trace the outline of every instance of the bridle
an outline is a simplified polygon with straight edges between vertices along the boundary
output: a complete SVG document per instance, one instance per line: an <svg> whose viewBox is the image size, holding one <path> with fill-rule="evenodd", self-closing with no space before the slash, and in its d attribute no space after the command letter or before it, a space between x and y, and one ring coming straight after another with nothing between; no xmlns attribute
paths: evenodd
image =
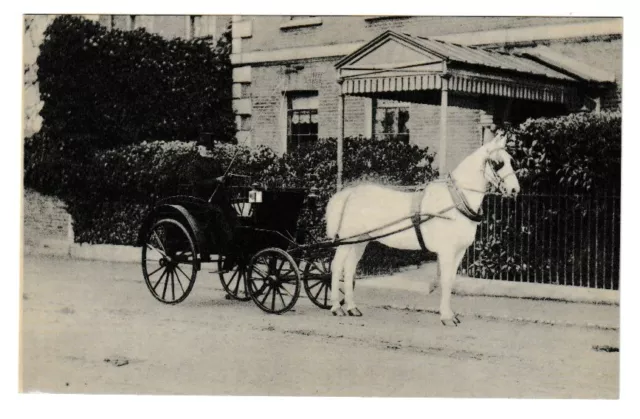
<svg viewBox="0 0 640 419"><path fill-rule="evenodd" d="M497 148L487 153L484 166L480 171L489 184L484 190L480 190L459 185L456 186L463 190L485 194L493 187L500 191L506 191L505 182L511 176L516 176L515 171L512 166L511 171L501 176L494 168L491 162L493 154L505 148Z"/></svg>

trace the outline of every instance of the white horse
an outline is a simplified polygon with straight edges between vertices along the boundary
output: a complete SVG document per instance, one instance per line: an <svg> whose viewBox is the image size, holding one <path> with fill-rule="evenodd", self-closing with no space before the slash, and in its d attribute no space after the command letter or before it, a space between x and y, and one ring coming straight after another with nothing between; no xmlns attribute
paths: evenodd
<svg viewBox="0 0 640 419"><path fill-rule="evenodd" d="M440 314L442 323L457 325L460 321L451 308L451 294L453 281L466 249L473 243L480 218L481 205L489 185L493 185L504 195L515 195L521 190L513 169L511 156L505 151L506 137L498 135L494 140L485 144L461 162L446 181L434 181L418 192L405 192L374 184L361 184L349 187L335 194L328 203L326 213L328 238L345 241L337 249L331 265L332 274L331 313L345 315L340 303L339 280L344 277L345 306L349 315L362 316L355 304L353 282L357 265L362 256L369 241L377 241L390 247L409 250L430 250L438 255L441 291ZM503 165L496 172L493 165ZM426 214L437 215L429 218Z"/></svg>

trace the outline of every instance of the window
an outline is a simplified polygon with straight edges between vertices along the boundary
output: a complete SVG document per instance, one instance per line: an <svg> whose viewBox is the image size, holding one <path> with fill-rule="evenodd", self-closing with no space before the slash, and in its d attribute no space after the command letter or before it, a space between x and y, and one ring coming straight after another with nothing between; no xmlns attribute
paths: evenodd
<svg viewBox="0 0 640 419"><path fill-rule="evenodd" d="M397 103L379 103L375 110L374 129L374 138L380 140L396 140L408 143L410 138L409 131L409 107Z"/></svg>
<svg viewBox="0 0 640 419"><path fill-rule="evenodd" d="M289 19L282 23L280 27L281 30L293 29L305 27L317 26L322 24L322 18L317 16L290 16Z"/></svg>
<svg viewBox="0 0 640 419"><path fill-rule="evenodd" d="M204 24L205 22L203 16L196 15L186 16L186 31L185 35L186 39L191 39L206 36L206 29Z"/></svg>
<svg viewBox="0 0 640 419"><path fill-rule="evenodd" d="M292 93L288 98L287 117L287 151L310 147L318 140L318 97L317 92Z"/></svg>

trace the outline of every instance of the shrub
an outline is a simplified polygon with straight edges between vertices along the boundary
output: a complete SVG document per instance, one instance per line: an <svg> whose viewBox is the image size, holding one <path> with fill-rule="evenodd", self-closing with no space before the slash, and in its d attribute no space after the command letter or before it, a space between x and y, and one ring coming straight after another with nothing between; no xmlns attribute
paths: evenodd
<svg viewBox="0 0 640 419"><path fill-rule="evenodd" d="M604 112L528 120L511 132L510 151L518 166L517 174L522 188L522 196L515 200L508 200L492 196L485 198L484 209L488 216L479 227L477 239L462 265L467 274L479 277L526 281L554 282L567 275L591 286L607 284L617 287L618 277L621 157L621 114ZM613 256L609 270L596 260L603 253L603 243L607 243Z"/></svg>
<svg viewBox="0 0 640 419"><path fill-rule="evenodd" d="M41 113L44 128L52 133L51 137L61 141L90 135L92 147L110 148L143 141L166 140L193 141L203 132L208 132L219 141L232 141L235 133L234 117L231 105L231 91L230 34L228 33L214 46L211 37L186 40L178 38L167 40L158 35L147 33L143 28L132 31L109 30L100 24L80 17L65 15L56 18L46 30L37 61L39 89L44 103Z"/></svg>
<svg viewBox="0 0 640 419"><path fill-rule="evenodd" d="M621 164L621 112L601 112L597 113L580 113L554 118L529 119L511 132L510 152L519 165L518 174L523 189L530 192L545 193L566 190L576 194L609 193L618 194L620 190Z"/></svg>
<svg viewBox="0 0 640 419"><path fill-rule="evenodd" d="M74 229L77 242L133 245L144 217L156 199L181 192L181 185L188 185L219 176L227 169L233 159L231 172L248 175L272 188L289 187L318 188L320 197L316 212L304 210L300 222L313 226L312 233L320 239L325 238L324 209L336 186L335 139L320 140L314 148L278 156L266 147L250 148L228 144L219 144L203 158L204 150L194 142L146 142L128 145L117 149L100 150L76 159L78 153L47 154L50 141L44 132L36 138L27 139L25 147L25 185L44 193L58 196L66 202L74 221ZM430 167L434 156L426 149L404 144L382 141L372 141L361 138L347 138L345 142L345 182L351 182L366 179L401 185L424 184L438 174ZM420 252L399 251L377 244L371 244L360 265L361 272L369 274L389 271L402 266L419 263L425 256Z"/></svg>

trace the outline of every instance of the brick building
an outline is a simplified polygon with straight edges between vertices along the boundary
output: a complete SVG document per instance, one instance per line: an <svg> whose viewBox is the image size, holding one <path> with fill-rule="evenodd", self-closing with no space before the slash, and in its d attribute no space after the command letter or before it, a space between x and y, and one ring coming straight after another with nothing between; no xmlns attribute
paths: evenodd
<svg viewBox="0 0 640 419"><path fill-rule="evenodd" d="M557 115L582 110L619 108L621 91L622 20L597 18L479 17L329 16L235 16L232 22L234 78L233 91L239 142L251 145L265 144L280 152L311 143L318 138L357 136L372 138L388 137L417 144L438 152L441 172L452 168L465 156L490 136L489 128L492 124L519 123L528 117Z"/></svg>

